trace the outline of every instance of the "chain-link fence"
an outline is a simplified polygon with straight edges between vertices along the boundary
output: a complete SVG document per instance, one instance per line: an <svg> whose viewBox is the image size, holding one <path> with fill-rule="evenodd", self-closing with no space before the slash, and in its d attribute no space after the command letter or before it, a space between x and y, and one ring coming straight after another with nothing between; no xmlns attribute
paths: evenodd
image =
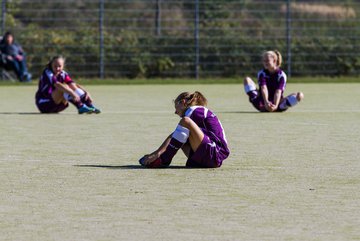
<svg viewBox="0 0 360 241"><path fill-rule="evenodd" d="M227 77L242 76L255 73L262 67L260 55L264 50L279 49L284 59L283 69L291 76L338 75L359 75L360 63L359 46L360 30L359 25L360 1L341 1L329 0L325 1L257 0L50 0L2 0L2 32L11 30L26 52L30 69L33 74L38 75L52 55L63 54L67 59L67 69L76 77L98 77L102 78L135 77Z"/></svg>

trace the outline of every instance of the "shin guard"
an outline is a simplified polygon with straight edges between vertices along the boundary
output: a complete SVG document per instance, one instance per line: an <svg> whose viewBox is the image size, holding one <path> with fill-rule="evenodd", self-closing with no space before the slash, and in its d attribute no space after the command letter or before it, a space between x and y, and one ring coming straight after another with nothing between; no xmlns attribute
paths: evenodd
<svg viewBox="0 0 360 241"><path fill-rule="evenodd" d="M172 135L172 137L169 144L166 149L164 153L161 154L160 159L162 160L162 164L166 166L170 164L173 158L177 152L183 145L188 139L190 133L189 129L186 128L180 125L178 125Z"/></svg>

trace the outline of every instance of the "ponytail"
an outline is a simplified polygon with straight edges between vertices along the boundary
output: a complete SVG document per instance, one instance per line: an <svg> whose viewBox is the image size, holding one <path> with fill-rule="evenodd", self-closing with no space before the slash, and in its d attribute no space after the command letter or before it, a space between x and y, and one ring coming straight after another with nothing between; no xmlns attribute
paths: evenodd
<svg viewBox="0 0 360 241"><path fill-rule="evenodd" d="M194 93L190 95L190 98L188 102L187 100L188 106L200 105L198 106L206 106L207 104L207 100L199 91L195 91Z"/></svg>
<svg viewBox="0 0 360 241"><path fill-rule="evenodd" d="M195 91L195 92L191 94L188 92L184 92L179 95L175 100L177 102L183 100L185 100L185 106L187 107L199 105L197 106L206 106L207 104L207 100L199 91Z"/></svg>
<svg viewBox="0 0 360 241"><path fill-rule="evenodd" d="M280 67L282 63L282 57L281 53L277 50L274 50L274 52L276 56L276 63L278 67Z"/></svg>

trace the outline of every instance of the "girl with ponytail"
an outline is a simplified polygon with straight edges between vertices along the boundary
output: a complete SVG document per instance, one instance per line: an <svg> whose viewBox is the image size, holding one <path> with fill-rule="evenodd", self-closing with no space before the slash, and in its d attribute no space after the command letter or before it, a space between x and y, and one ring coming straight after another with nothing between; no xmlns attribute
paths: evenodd
<svg viewBox="0 0 360 241"><path fill-rule="evenodd" d="M282 62L282 57L279 51L275 50L264 52L262 58L264 69L258 72L258 80L259 88L257 88L254 82L249 76L244 79L244 88L246 93L249 97L249 101L252 103L255 108L261 112L281 112L285 111L290 107L294 106L301 101L304 97L302 92L293 93L285 97L283 95L286 85L287 77L284 71L280 69Z"/></svg>
<svg viewBox="0 0 360 241"><path fill-rule="evenodd" d="M184 92L179 95L174 101L175 112L181 119L174 132L169 135L158 149L152 153L144 156L139 161L142 166L149 168L155 168L168 167L178 150L182 149L187 158L186 167L209 168L221 167L222 163L230 154L224 130L216 115L206 107L208 101L200 92L196 91L194 93Z"/></svg>
<svg viewBox="0 0 360 241"><path fill-rule="evenodd" d="M63 56L59 55L53 57L46 66L40 78L35 98L37 107L41 113L59 113L69 106L68 102L72 103L78 110L79 114L87 113L89 114L94 113L98 114L101 111L93 105L93 101L89 93L81 86L74 81L66 71L64 71L65 59Z"/></svg>

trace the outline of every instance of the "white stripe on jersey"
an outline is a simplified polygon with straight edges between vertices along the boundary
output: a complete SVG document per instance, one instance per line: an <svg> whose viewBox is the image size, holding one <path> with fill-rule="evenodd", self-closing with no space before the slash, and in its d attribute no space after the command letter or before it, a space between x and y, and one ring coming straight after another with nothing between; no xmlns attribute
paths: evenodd
<svg viewBox="0 0 360 241"><path fill-rule="evenodd" d="M41 90L42 93L47 89L48 85L49 84L45 84ZM42 82L42 79L41 80Z"/></svg>
<svg viewBox="0 0 360 241"><path fill-rule="evenodd" d="M51 100L49 99L39 99L38 104L42 104L43 103L48 102Z"/></svg>
<svg viewBox="0 0 360 241"><path fill-rule="evenodd" d="M190 107L186 110L185 115L186 117L190 117L192 115L193 111L199 107L201 107L206 108L202 106L192 106Z"/></svg>
<svg viewBox="0 0 360 241"><path fill-rule="evenodd" d="M202 106L193 106L189 107L185 113L186 118L187 117L190 117L194 111L198 108L203 108L204 110L204 119L207 118L208 111L209 111L206 107Z"/></svg>
<svg viewBox="0 0 360 241"><path fill-rule="evenodd" d="M218 118L218 121L221 127L224 141L227 143L225 144L228 144L227 137L226 139L225 131L220 120Z"/></svg>
<svg viewBox="0 0 360 241"><path fill-rule="evenodd" d="M45 73L49 80L50 84L52 84L52 79L54 75L52 71L48 69L47 70L46 68Z"/></svg>
<svg viewBox="0 0 360 241"><path fill-rule="evenodd" d="M257 79L259 79L261 74L264 74L266 77L266 74L263 69L259 71L257 75Z"/></svg>
<svg viewBox="0 0 360 241"><path fill-rule="evenodd" d="M193 106L189 107L185 113L186 118L187 117L190 117L193 112L198 108L204 108L204 118L205 116L204 120L207 116L208 110L206 107L202 106ZM225 131L220 120L218 118L218 122L221 128L224 141L227 143L228 143L226 138ZM217 116L214 113L212 114L215 116Z"/></svg>
<svg viewBox="0 0 360 241"><path fill-rule="evenodd" d="M283 92L286 86L287 81L287 77L284 71L282 71L281 71L279 76L278 74L278 81L282 78L284 78L284 87Z"/></svg>

